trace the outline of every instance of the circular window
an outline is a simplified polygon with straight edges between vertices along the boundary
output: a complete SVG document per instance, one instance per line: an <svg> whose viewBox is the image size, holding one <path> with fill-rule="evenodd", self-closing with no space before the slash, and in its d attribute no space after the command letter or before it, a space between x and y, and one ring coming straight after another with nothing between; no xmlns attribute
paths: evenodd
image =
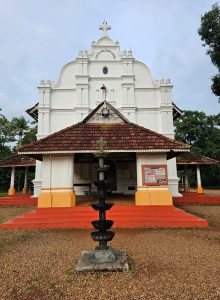
<svg viewBox="0 0 220 300"><path fill-rule="evenodd" d="M105 67L103 67L103 73L106 74L108 73L108 69L105 65Z"/></svg>

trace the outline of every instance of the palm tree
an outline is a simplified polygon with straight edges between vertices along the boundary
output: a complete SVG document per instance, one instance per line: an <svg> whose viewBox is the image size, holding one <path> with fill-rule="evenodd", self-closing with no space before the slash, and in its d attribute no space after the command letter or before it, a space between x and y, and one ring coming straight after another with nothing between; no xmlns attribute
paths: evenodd
<svg viewBox="0 0 220 300"><path fill-rule="evenodd" d="M25 121L27 120L23 117L18 117L20 118L15 117L12 119L12 123L15 131L16 136L17 134L19 138L18 142L18 146L20 146L22 141L22 138L25 132L25 131L29 129L29 124L28 126L29 121Z"/></svg>

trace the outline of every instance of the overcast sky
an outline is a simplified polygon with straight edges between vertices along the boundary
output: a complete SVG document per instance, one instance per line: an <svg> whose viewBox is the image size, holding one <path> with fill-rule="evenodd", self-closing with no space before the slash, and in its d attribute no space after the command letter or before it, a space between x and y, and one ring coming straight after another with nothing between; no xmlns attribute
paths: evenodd
<svg viewBox="0 0 220 300"><path fill-rule="evenodd" d="M200 25L201 15L211 9L212 4L217 1L199 0L0 0L0 106L4 115L10 118L23 115L27 117L25 110L35 104L38 99L37 85L41 79L47 79L56 80L63 65L72 60L76 57L80 49L90 49L91 42L98 39L101 35L98 28L105 18L112 28L109 34L114 41L119 41L122 50L132 50L135 58L144 62L150 69L154 79L170 78L174 85L173 92L173 101L182 109L186 109L203 111L209 114L217 114L220 110L217 98L210 91L211 77L218 72L208 57L197 32Z"/></svg>

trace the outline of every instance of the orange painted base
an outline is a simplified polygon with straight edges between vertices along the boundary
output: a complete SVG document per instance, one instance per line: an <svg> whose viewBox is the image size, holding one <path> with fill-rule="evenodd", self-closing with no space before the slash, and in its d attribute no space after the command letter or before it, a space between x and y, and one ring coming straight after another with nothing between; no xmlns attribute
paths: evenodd
<svg viewBox="0 0 220 300"><path fill-rule="evenodd" d="M28 187L26 185L22 190L23 195L24 194L27 194L28 192Z"/></svg>
<svg viewBox="0 0 220 300"><path fill-rule="evenodd" d="M190 187L188 186L184 186L184 192L190 192Z"/></svg>
<svg viewBox="0 0 220 300"><path fill-rule="evenodd" d="M11 196L15 195L16 193L16 191L14 187L10 187L8 191L8 195Z"/></svg>
<svg viewBox="0 0 220 300"><path fill-rule="evenodd" d="M76 196L74 192L41 192L38 199L38 208L58 207L71 207L76 205Z"/></svg>
<svg viewBox="0 0 220 300"><path fill-rule="evenodd" d="M172 195L170 191L168 190L138 190L135 194L135 204L138 205L171 205L173 204L172 199Z"/></svg>
<svg viewBox="0 0 220 300"><path fill-rule="evenodd" d="M200 185L198 188L197 186L197 193L201 194L202 192L203 194L203 189Z"/></svg>

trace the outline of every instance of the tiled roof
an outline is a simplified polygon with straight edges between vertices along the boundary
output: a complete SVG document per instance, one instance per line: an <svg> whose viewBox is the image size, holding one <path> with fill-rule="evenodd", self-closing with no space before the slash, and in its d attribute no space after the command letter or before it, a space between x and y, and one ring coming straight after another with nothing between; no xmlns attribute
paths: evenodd
<svg viewBox="0 0 220 300"><path fill-rule="evenodd" d="M188 153L181 153L181 154L177 156L177 164L180 165L213 165L218 163L220 162L214 159L197 154L190 152L191 153L186 152Z"/></svg>
<svg viewBox="0 0 220 300"><path fill-rule="evenodd" d="M44 138L38 141L20 148L18 153L33 153L38 154L47 152L52 153L52 152L63 153L72 153L95 152L99 150L97 142L101 137L107 142L103 149L107 152L149 152L167 152L171 150L176 151L189 151L190 146L180 142L174 141L162 135L145 128L132 123L122 123L108 124L88 123L80 122Z"/></svg>
<svg viewBox="0 0 220 300"><path fill-rule="evenodd" d="M10 157L3 160L0 160L0 168L15 167L31 166L35 166L36 164L36 160L27 156L23 155L17 155Z"/></svg>

